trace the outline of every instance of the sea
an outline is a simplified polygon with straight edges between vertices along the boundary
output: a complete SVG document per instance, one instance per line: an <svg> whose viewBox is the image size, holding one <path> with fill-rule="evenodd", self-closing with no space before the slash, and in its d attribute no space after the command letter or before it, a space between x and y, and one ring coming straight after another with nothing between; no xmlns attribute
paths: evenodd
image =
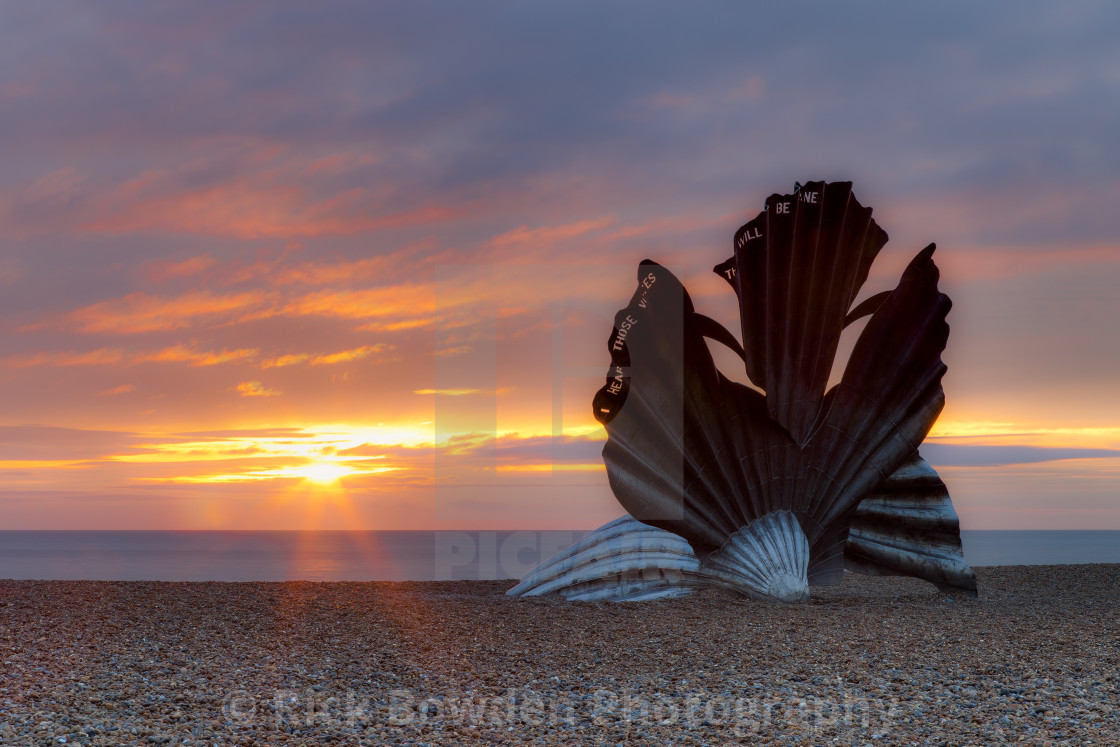
<svg viewBox="0 0 1120 747"><path fill-rule="evenodd" d="M407 581L517 579L545 559L586 535L585 531L52 531L0 531L0 579L22 580L285 581ZM962 530L965 558L974 566L1120 563L1120 531L1032 531Z"/></svg>

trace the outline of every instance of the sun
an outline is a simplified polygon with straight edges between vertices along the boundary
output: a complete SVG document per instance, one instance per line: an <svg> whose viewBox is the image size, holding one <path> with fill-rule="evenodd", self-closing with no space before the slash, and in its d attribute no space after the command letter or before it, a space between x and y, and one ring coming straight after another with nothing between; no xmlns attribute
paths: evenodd
<svg viewBox="0 0 1120 747"><path fill-rule="evenodd" d="M352 473L351 468L327 462L314 462L307 465L292 469L293 473L302 477L307 481L323 485L335 483L342 477Z"/></svg>

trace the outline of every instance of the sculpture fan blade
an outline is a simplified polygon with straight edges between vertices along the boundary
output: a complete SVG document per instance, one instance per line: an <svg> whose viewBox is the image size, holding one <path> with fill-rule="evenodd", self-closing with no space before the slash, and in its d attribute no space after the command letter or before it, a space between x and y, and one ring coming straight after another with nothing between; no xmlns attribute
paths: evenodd
<svg viewBox="0 0 1120 747"><path fill-rule="evenodd" d="M800 444L805 443L820 414L825 389L847 315L868 274L872 262L888 237L871 217L871 209L862 207L851 193L851 182L810 182L793 195L770 195L764 212L735 232L733 258L715 269L730 281L739 295L744 345L748 352L747 370L750 380L765 391L769 414Z"/></svg>
<svg viewBox="0 0 1120 747"><path fill-rule="evenodd" d="M746 387L731 385L743 391L729 394L727 381L717 370L696 321L691 300L675 275L648 259L639 266L639 285L629 305L618 313L609 344L612 355L612 375L594 399L594 413L611 434L603 453L611 486L622 505L639 521L677 533L688 540L699 555L720 547L728 537L758 515L747 487L756 480L739 469L747 466L735 457L763 436L759 432L774 430L766 417L763 397ZM755 413L741 422L724 417L745 408ZM735 396L736 406L728 406L727 396Z"/></svg>
<svg viewBox="0 0 1120 747"><path fill-rule="evenodd" d="M899 284L873 315L857 341L840 383L828 394L825 417L806 450L811 467L810 479L801 488L810 499L805 508L813 559L810 574L838 574L842 569L847 522L861 498L879 485L914 454L944 406L944 394L940 383L946 368L940 357L950 332L945 320L952 303L936 289L939 273L932 259L934 248L932 244L917 255L904 272Z"/></svg>

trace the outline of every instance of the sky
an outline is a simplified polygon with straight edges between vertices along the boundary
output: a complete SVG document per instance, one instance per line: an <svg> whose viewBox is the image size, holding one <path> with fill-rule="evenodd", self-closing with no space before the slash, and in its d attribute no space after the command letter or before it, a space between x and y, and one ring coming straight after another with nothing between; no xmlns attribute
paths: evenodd
<svg viewBox="0 0 1120 747"><path fill-rule="evenodd" d="M605 377L612 318L634 290L638 261L652 257L681 277L700 311L738 331L734 294L710 268L730 255L733 231L796 181L847 180L891 237L871 273L865 292L891 289L909 258L932 240L951 310L945 409L921 451L946 481L964 529L1120 529L1120 45L1120 6L1109 2L847 3L206 2L4 3L0 15L0 529L591 529L621 514L599 457L605 433L591 415L590 399ZM729 377L744 380L733 356L716 358Z"/></svg>

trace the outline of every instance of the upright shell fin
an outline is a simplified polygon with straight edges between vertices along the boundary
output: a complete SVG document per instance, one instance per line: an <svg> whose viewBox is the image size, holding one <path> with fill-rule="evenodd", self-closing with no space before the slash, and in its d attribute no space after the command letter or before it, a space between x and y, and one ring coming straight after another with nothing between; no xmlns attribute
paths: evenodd
<svg viewBox="0 0 1120 747"><path fill-rule="evenodd" d="M932 244L917 255L904 272L898 286L870 318L854 348L840 383L828 395L824 422L807 449L809 461L816 467L803 488L809 497L807 522L821 529L815 534L808 529L814 563L828 563L809 572L834 575L842 565L848 524L858 503L912 457L945 405L941 381L946 368L940 357L950 332L945 320L952 303L937 290L938 271L932 259L934 248Z"/></svg>
<svg viewBox="0 0 1120 747"><path fill-rule="evenodd" d="M637 520L684 536L701 558L720 547L739 529L767 512L762 491L750 489L764 478L756 461L745 457L775 440L788 439L767 419L764 399L755 391L726 379L716 368L701 332L715 322L698 322L689 296L675 276L665 268L646 259L639 267L639 285L629 305L617 314L615 328L608 342L612 356L612 374L594 399L593 411L610 435L602 453L612 489L622 505Z"/></svg>
<svg viewBox="0 0 1120 747"><path fill-rule="evenodd" d="M809 182L792 195L770 195L763 213L738 229L734 237L733 284L739 296L744 345L747 350L747 373L752 382L765 391L769 415L789 432L796 444L806 443L820 416L825 390L847 315L867 277L872 261L887 241L887 234L871 218L872 209L862 207L852 194L851 182ZM727 278L727 262L715 269Z"/></svg>

